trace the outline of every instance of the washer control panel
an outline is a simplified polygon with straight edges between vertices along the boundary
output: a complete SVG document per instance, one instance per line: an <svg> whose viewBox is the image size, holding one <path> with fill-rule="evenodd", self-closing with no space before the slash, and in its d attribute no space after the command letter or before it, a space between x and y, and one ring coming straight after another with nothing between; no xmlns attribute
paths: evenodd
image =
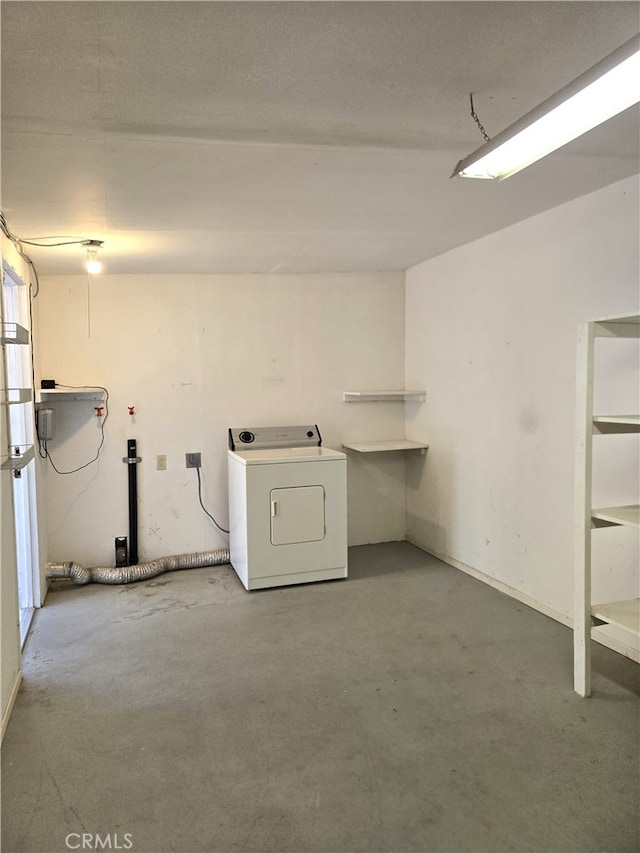
<svg viewBox="0 0 640 853"><path fill-rule="evenodd" d="M230 428L228 432L229 447L232 451L238 448L249 449L271 449L289 447L322 446L322 439L317 425L304 425L300 426L266 427L254 427Z"/></svg>

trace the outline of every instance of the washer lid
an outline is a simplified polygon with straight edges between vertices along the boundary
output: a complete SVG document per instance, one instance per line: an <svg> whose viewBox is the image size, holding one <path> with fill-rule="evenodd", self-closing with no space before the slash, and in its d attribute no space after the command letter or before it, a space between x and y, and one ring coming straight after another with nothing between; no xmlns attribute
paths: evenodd
<svg viewBox="0 0 640 853"><path fill-rule="evenodd" d="M293 447L309 447L320 446L322 441L317 424L308 426L256 427L229 428L229 449L248 449L255 450L268 448Z"/></svg>
<svg viewBox="0 0 640 853"><path fill-rule="evenodd" d="M251 450L243 448L228 451L228 455L244 465L255 465L300 462L313 462L346 461L346 456L343 452L324 447L317 447L277 448L270 448Z"/></svg>

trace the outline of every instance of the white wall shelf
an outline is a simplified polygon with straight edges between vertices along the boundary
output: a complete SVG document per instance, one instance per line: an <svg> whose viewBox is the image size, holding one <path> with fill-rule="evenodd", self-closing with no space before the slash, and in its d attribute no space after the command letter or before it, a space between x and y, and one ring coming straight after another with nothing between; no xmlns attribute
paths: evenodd
<svg viewBox="0 0 640 853"><path fill-rule="evenodd" d="M84 390L48 389L43 389L36 392L36 403L55 402L94 401L104 401L104 392L98 389Z"/></svg>
<svg viewBox="0 0 640 853"><path fill-rule="evenodd" d="M356 442L346 442L342 444L343 448L361 453L374 453L396 451L419 450L423 455L428 448L428 444L402 439L395 440L372 441Z"/></svg>
<svg viewBox="0 0 640 853"><path fill-rule="evenodd" d="M400 390L369 390L343 391L343 399L346 402L424 402L426 398L426 391L418 390L398 389ZM405 439L386 439L388 440L343 442L343 448L360 453L375 453L419 450L424 455L429 445Z"/></svg>
<svg viewBox="0 0 640 853"><path fill-rule="evenodd" d="M370 390L366 391L343 391L343 402L424 402L426 398L426 391L422 390Z"/></svg>
<svg viewBox="0 0 640 853"><path fill-rule="evenodd" d="M20 325L14 322L2 322L0 342L2 344L14 344L25 345L29 343L29 333L27 329Z"/></svg>
<svg viewBox="0 0 640 853"><path fill-rule="evenodd" d="M591 546L592 530L611 526L640 527L640 505L630 505L595 508L591 507L592 479L593 435L617 433L640 433L640 415L593 415L595 339L600 337L617 338L640 338L640 315L634 314L604 318L581 324L578 335L577 411L576 424L575 591L574 618L574 690L582 696L589 696L591 692L591 633L594 626L605 623L619 627L640 636L640 598L593 605L591 599Z"/></svg>

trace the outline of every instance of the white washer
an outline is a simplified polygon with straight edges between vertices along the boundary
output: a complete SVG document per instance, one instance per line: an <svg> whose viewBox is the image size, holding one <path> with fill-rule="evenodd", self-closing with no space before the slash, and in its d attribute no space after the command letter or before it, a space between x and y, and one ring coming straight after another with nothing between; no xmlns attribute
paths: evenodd
<svg viewBox="0 0 640 853"><path fill-rule="evenodd" d="M323 447L318 427L314 426L230 429L228 459L230 537L230 559L235 571L247 590L347 577L347 531L346 454Z"/></svg>

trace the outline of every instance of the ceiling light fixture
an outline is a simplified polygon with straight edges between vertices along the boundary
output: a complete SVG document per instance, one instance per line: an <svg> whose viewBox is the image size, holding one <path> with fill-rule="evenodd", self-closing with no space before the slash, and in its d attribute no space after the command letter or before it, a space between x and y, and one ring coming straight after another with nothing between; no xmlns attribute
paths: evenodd
<svg viewBox="0 0 640 853"><path fill-rule="evenodd" d="M631 39L611 54L457 164L452 175L459 177L502 180L514 174L640 101L640 34Z"/></svg>
<svg viewBox="0 0 640 853"><path fill-rule="evenodd" d="M103 246L103 241L91 239L82 242L82 245L86 247L87 251L86 269L89 274L94 275L101 273L103 267L101 262L98 257L98 250Z"/></svg>

